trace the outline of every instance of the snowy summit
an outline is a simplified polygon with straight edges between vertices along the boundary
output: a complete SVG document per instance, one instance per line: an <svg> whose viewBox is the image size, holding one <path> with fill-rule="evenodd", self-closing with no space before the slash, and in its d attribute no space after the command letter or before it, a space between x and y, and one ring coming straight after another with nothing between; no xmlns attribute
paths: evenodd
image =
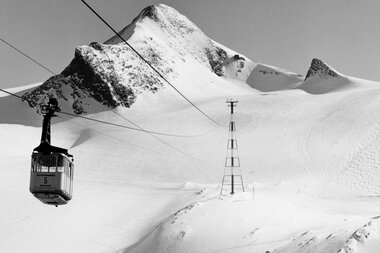
<svg viewBox="0 0 380 253"><path fill-rule="evenodd" d="M137 96L145 91L153 93L167 85L149 66L118 37L114 36L103 44L94 42L89 45L76 48L74 58L68 67L60 74L51 78L35 91L24 97L38 103L48 95L56 97L70 104L72 111L79 114L87 111L89 105L83 102L88 97L94 98L98 102L112 108L119 106L130 107L135 101ZM252 62L244 56L236 58L237 53L215 42L209 38L192 22L172 8L163 4L147 7L134 19L132 23L121 30L120 35L126 40L151 64L170 81L176 81L180 76L184 76L182 68L189 69L208 69L210 74L229 77L245 81L252 69ZM199 82L195 76L191 75L194 82Z"/></svg>

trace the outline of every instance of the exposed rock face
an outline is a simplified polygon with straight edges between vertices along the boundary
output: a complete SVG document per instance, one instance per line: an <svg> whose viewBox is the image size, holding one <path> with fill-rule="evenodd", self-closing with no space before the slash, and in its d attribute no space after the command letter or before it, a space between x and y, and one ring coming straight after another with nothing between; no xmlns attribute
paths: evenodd
<svg viewBox="0 0 380 253"><path fill-rule="evenodd" d="M125 77L120 72L114 69L122 67L126 69L131 68L127 60L118 61L114 54L119 55L127 53L124 49L107 46L96 43L92 43L88 46L81 46L76 49L74 58L67 68L60 74L52 77L43 83L41 86L29 93L24 94L24 98L28 100L32 106L42 103L49 97L54 97L72 104L72 111L78 114L85 113L87 105L85 105L86 98L90 97L107 107L114 108L119 105L127 107L131 106L135 100L137 93L142 90L148 89L154 92L161 83L154 77L148 77L146 74L134 75L140 71L126 73ZM122 78L129 77L127 82ZM139 87L140 90L132 88L135 86ZM144 83L144 85L139 84Z"/></svg>
<svg viewBox="0 0 380 253"><path fill-rule="evenodd" d="M311 77L318 76L325 79L329 77L337 77L338 75L338 73L332 69L326 64L322 61L316 58L313 58L311 65L309 69L305 78L305 80L309 79Z"/></svg>
<svg viewBox="0 0 380 253"><path fill-rule="evenodd" d="M143 91L155 92L165 87L165 82L145 63L117 36L113 36L103 44L94 42L87 46L80 46L76 48L74 58L66 69L60 74L52 77L30 93L24 94L24 98L28 100L32 106L42 103L50 97L55 97L61 102L67 103L74 113L86 113L89 106L85 101L89 97L108 107L113 108L120 106L129 107L135 102L137 95ZM169 80L175 80L178 76L176 69L178 62L185 62L189 57L208 68L219 77L223 75L222 63L227 57L227 52L203 33L195 24L172 8L165 5L154 5L146 8L134 19L132 23L120 31L120 35L126 40L153 66Z"/></svg>
<svg viewBox="0 0 380 253"><path fill-rule="evenodd" d="M332 92L342 91L350 88L356 86L350 79L336 71L325 63L318 59L314 58L309 69L305 79L297 88L303 90L308 93L316 95L319 94L324 94Z"/></svg>
<svg viewBox="0 0 380 253"><path fill-rule="evenodd" d="M227 58L227 54L226 51L218 47L217 47L213 49L215 50L211 50L207 48L205 50L206 54L213 72L219 76L223 76L224 72L223 74L222 64L225 60Z"/></svg>

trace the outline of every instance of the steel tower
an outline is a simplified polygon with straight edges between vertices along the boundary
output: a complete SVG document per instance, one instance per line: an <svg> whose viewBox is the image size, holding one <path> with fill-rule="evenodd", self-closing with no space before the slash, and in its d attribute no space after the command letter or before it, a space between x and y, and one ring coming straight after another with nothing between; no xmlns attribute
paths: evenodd
<svg viewBox="0 0 380 253"><path fill-rule="evenodd" d="M235 194L235 186L241 187L242 191L245 191L244 187L243 180L240 168L240 162L238 154L238 148L236 136L236 125L234 119L234 108L239 101L232 99L228 99L226 102L230 108L230 112L229 133L227 147L227 153L225 161L225 166L224 173L220 195L222 195L225 186L230 185L231 189L230 194ZM238 180L238 182L235 181Z"/></svg>

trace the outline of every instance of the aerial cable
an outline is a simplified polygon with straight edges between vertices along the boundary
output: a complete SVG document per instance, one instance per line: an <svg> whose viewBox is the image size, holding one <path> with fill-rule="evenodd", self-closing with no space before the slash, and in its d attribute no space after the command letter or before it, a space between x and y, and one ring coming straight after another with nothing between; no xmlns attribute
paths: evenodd
<svg viewBox="0 0 380 253"><path fill-rule="evenodd" d="M22 100L26 100L20 96L13 93L12 93L0 88L0 92L1 91L10 95L18 98Z"/></svg>
<svg viewBox="0 0 380 253"><path fill-rule="evenodd" d="M103 121L97 120L82 116L72 114L61 111L60 113L75 117L77 117L102 123L137 131L141 131L149 134L158 141L184 155L193 159L200 161L202 161L196 158L177 148L155 136L154 134L167 136L174 137L198 137L196 136L177 135L158 132L148 131L139 126L130 120L111 109L111 111L128 122L132 124L138 128L134 128L125 126ZM134 51L159 75L171 86L202 113L207 117L219 125L220 124L209 117L201 111L194 105L185 97L173 86L147 61L132 47L122 38L127 45ZM52 71L17 48L6 41L0 38L1 42L2 41L15 50L43 68L52 74L56 76L56 73ZM23 101L31 102L31 101L23 97L7 91L0 88L0 91L20 99ZM96 15L100 18L120 37L122 37L110 26L89 6L84 2ZM147 150L151 152L158 153L154 151L120 140L121 141L130 145L135 146L139 148ZM93 129L89 128L91 130L112 138L117 139L116 137L113 137ZM72 123L79 125L83 127L81 124L69 121ZM65 119L64 117L58 116L63 119Z"/></svg>
<svg viewBox="0 0 380 253"><path fill-rule="evenodd" d="M74 117L76 117L92 121L105 124L128 129L137 131L149 133L153 134L166 136L173 137L191 137L193 136L180 135L158 132L147 130L131 127L126 126L105 121L95 119L83 116L65 112L63 111L58 112L58 110L56 113L68 115Z"/></svg>
<svg viewBox="0 0 380 253"><path fill-rule="evenodd" d="M43 68L53 74L56 75L56 73L55 73L26 54L9 43L0 38L2 41L17 51ZM158 132L146 131L142 129L138 129L124 126L123 127L138 131L151 132L160 135L164 135L174 137L197 137L195 136L177 135L173 134L169 134ZM17 95L10 92L8 92L2 89L0 89L0 91L16 97L24 101L25 100L31 103L31 101L27 99ZM66 114L71 116L75 116L73 115L68 113L62 112L60 113ZM105 124L113 124L108 122ZM81 116L75 115L76 117L80 117ZM89 119L90 118L82 117L83 118ZM129 121L131 123L135 125L133 122Z"/></svg>
<svg viewBox="0 0 380 253"><path fill-rule="evenodd" d="M9 46L23 55L35 63L49 72L54 75L56 75L55 73L37 61L35 60L31 57L14 46L12 45L8 42L1 38L0 39L0 40Z"/></svg>
<svg viewBox="0 0 380 253"><path fill-rule="evenodd" d="M147 131L138 125L129 120L125 117L118 113L113 110L110 110L114 113L120 117L121 117L127 121L128 122L132 124L140 129L144 131L150 135L158 141L182 154L196 160L200 160L175 147L161 139L154 135L154 133Z"/></svg>
<svg viewBox="0 0 380 253"><path fill-rule="evenodd" d="M112 27L112 26L107 23L92 7L83 0L81 0L95 15L113 31L126 45L130 48L157 74L168 84L181 96L196 109L206 117L217 125L221 126L223 126L200 109L183 94L173 85L154 67L153 67L149 61L148 61L134 48L115 30Z"/></svg>
<svg viewBox="0 0 380 253"><path fill-rule="evenodd" d="M157 140L165 145L166 145L180 153L190 158L198 161L199 162L205 162L191 155L177 148L162 140L153 134L158 134L156 133L145 130L126 118L125 118L121 115L113 111L116 114L122 117L129 122L139 128L143 131L149 134ZM69 121L70 123L78 125L84 128L87 128L102 135L118 140L122 142L136 147L144 150L152 152L158 154L164 154L164 153L151 150L138 145L127 142L115 137L106 134L102 132L72 121ZM67 119L61 116L57 116L63 119L67 120Z"/></svg>
<svg viewBox="0 0 380 253"><path fill-rule="evenodd" d="M131 121L127 121L140 128L135 128L103 121L86 117L69 113L61 111L59 112L55 112L58 113L80 118L84 119L114 126L128 129L147 133L154 137L157 140L175 150L188 157L198 161L203 161L201 160L196 158L177 148L162 140L155 136L154 135L154 134L159 135L161 135L173 137L188 137L190 136L185 136L170 134L158 132L150 131L144 129L140 127L136 124ZM20 96L4 90L0 88L0 92L1 91L18 98L22 100L27 100ZM133 144L122 141L130 145L136 146L136 147L147 150L151 152L158 153L158 152L150 150L146 148ZM93 129L89 128L91 130L99 133L109 137L117 139L116 137L113 137ZM80 125L83 127L81 124L72 122L74 124ZM65 118L61 116L57 116L63 119L65 119ZM126 118L120 115L118 116L120 116L127 120Z"/></svg>
<svg viewBox="0 0 380 253"><path fill-rule="evenodd" d="M22 102L25 101L29 102L27 103L32 103L32 101L28 99L18 95L14 93L12 93L0 88L0 92L1 91L5 93L20 99ZM36 103L36 104L41 106L43 104L39 103Z"/></svg>
<svg viewBox="0 0 380 253"><path fill-rule="evenodd" d="M74 114L62 111L56 112L74 117L78 117L84 119L97 122L114 126L128 129L143 132L145 132L149 134L164 135L162 136L177 137L186 138L193 137L197 137L195 134L194 136L188 135L182 135L172 134L160 132L146 130L140 127L136 124L119 114L111 110L111 111L129 122L139 128L130 127L122 125L104 121L99 120L87 117ZM27 99L13 93L12 93L0 88L0 92L1 91L17 98L21 99L23 101L25 100L29 102L31 101Z"/></svg>
<svg viewBox="0 0 380 253"><path fill-rule="evenodd" d="M188 137L195 137L193 136L179 135L166 133L153 131L150 131L138 128L130 127L105 121L95 119L70 113L62 111L57 112L59 111L55 112L58 113L80 118L105 124L114 126L128 129L137 131L149 133L153 134L166 136L173 137L183 137L181 138ZM25 100L29 102L31 101L20 96L0 88L0 92L1 91L8 94L18 98L22 100Z"/></svg>
<svg viewBox="0 0 380 253"><path fill-rule="evenodd" d="M124 117L116 112L112 110L115 114L121 117L132 124L150 135L158 141L184 155L192 159L203 162L203 161L198 159L187 153L173 146L154 135L154 134L158 134L146 130L142 128L136 124ZM140 146L126 142L123 141L117 138L103 133L99 131L93 129L86 126L84 126L78 123L72 122L70 121L71 123L76 124L85 128L89 128L91 130L111 138L113 138L133 146L159 154L163 154ZM57 116L63 119L66 119L64 118L65 117Z"/></svg>
<svg viewBox="0 0 380 253"><path fill-rule="evenodd" d="M145 129L133 122L124 116L117 112L113 109L110 110L113 112L113 113L127 122L131 124L145 132L149 134L155 134L154 132L145 130ZM204 133L195 135L174 135L176 136L169 135L173 137L189 138L193 138L202 136L206 134L212 130L209 130Z"/></svg>
<svg viewBox="0 0 380 253"><path fill-rule="evenodd" d="M8 42L1 38L0 39L0 40L6 44L10 47L18 52L41 67L49 72L54 75L58 75L55 72L46 67L42 64L25 53L14 46ZM31 103L31 101L23 97L7 91L3 89L0 89L0 91L1 91L10 95L18 98L25 102L25 100L30 103Z"/></svg>
<svg viewBox="0 0 380 253"><path fill-rule="evenodd" d="M126 144L132 146L142 149L146 151L147 151L158 154L163 154L165 153L154 151L152 150L135 144L125 141L121 139L107 134L100 131L94 129L86 125L86 126L76 122L70 120L64 117L60 116L57 116L60 118L69 122L69 123L77 125L81 127L97 133L100 134L109 138L111 138Z"/></svg>

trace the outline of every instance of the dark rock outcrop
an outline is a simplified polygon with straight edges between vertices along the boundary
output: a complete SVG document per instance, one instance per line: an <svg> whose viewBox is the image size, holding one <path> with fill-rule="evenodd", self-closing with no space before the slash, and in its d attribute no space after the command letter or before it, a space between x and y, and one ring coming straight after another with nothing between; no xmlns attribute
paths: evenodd
<svg viewBox="0 0 380 253"><path fill-rule="evenodd" d="M318 76L322 78L337 77L338 75L338 73L332 69L326 64L322 61L316 58L313 58L311 65L309 69L305 78L305 81L310 78L316 76Z"/></svg>

